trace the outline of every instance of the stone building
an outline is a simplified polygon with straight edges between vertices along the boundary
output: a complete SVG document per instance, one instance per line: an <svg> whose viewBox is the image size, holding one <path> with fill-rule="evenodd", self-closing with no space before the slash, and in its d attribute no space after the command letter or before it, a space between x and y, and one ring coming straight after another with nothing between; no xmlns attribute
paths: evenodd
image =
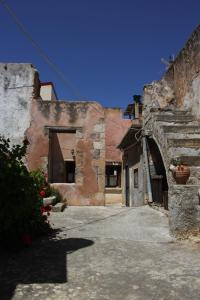
<svg viewBox="0 0 200 300"><path fill-rule="evenodd" d="M144 205L145 191L144 173L143 166L143 151L141 139L142 127L142 110L143 104L132 103L127 106L124 115L132 119L132 123L130 127L126 133L118 146L118 147L122 152L122 158L123 162L122 175L123 175L122 186L123 204L127 206L139 206Z"/></svg>
<svg viewBox="0 0 200 300"><path fill-rule="evenodd" d="M169 220L170 228L173 234L177 234L200 229L200 202L199 198L200 180L200 26L198 26L177 56L174 61L171 61L168 69L161 80L152 82L144 87L143 100L143 127L142 140L144 167L144 176L145 184L144 195L147 191L149 202L155 201L155 193L152 183L152 171L158 180L156 183L160 190L160 203L169 209ZM190 168L191 175L186 185L176 184L170 168L173 158L179 158L183 164L187 164ZM148 160L144 158L146 152L148 155ZM157 184L160 179L162 184Z"/></svg>
<svg viewBox="0 0 200 300"><path fill-rule="evenodd" d="M1 114L0 123L0 134L10 139L14 143L21 143L25 136L29 142L26 158L27 165L30 171L41 167L48 175L49 182L57 188L69 205L104 205L111 202L121 202L121 153L117 146L130 125L132 121L123 119L121 110L117 108L105 108L97 102L76 101L58 101L54 88L52 83L40 83L38 73L31 64L0 64L0 110Z"/></svg>

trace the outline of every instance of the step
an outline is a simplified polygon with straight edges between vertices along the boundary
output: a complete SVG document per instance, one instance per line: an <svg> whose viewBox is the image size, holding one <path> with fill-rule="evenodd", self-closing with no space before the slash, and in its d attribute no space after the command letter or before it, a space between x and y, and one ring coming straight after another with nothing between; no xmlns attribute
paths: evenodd
<svg viewBox="0 0 200 300"><path fill-rule="evenodd" d="M182 157L180 156L185 157L189 156L194 157L200 156L200 149L198 148L186 148L180 147L182 148L175 147L171 147L169 148L168 149L168 157L171 158Z"/></svg>
<svg viewBox="0 0 200 300"><path fill-rule="evenodd" d="M64 203L58 203L54 206L52 206L52 212L63 212L65 210L66 206L66 204Z"/></svg>
<svg viewBox="0 0 200 300"><path fill-rule="evenodd" d="M200 124L199 126L197 125L164 125L163 128L164 132L167 133L177 133L194 134L200 134Z"/></svg>
<svg viewBox="0 0 200 300"><path fill-rule="evenodd" d="M196 167L200 167L200 156L188 156L190 155L186 156L182 155L178 157L180 158L182 164L184 164L190 166Z"/></svg>
<svg viewBox="0 0 200 300"><path fill-rule="evenodd" d="M189 109L184 109L174 108L172 109L164 107L165 108L160 109L162 108L151 108L150 111L155 112L161 114L166 114L181 115L190 115L192 114L191 111L187 110Z"/></svg>
<svg viewBox="0 0 200 300"><path fill-rule="evenodd" d="M175 123L184 123L193 122L195 120L193 115L189 114L187 115L179 114L175 115L177 114L157 114L155 117L156 121L162 122Z"/></svg>
<svg viewBox="0 0 200 300"><path fill-rule="evenodd" d="M182 140L186 140L184 141L191 140L196 140L200 139L200 134L198 133L179 133L171 132L169 133L165 133L165 136L167 140L177 140L175 139Z"/></svg>
<svg viewBox="0 0 200 300"><path fill-rule="evenodd" d="M168 141L167 142L169 147L183 148L200 149L200 138L171 138L173 139L168 139Z"/></svg>
<svg viewBox="0 0 200 300"><path fill-rule="evenodd" d="M49 197L43 198L43 204L44 206L53 205L51 204L55 203L56 197L54 196Z"/></svg>

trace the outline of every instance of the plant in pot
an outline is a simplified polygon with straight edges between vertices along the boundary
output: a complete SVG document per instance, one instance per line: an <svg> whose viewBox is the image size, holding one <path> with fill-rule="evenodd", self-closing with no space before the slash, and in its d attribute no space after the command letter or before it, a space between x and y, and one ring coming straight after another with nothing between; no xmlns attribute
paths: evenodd
<svg viewBox="0 0 200 300"><path fill-rule="evenodd" d="M182 163L182 162L180 158L173 158L171 162L170 169L172 172L174 178L177 184L186 184L190 176L190 168Z"/></svg>

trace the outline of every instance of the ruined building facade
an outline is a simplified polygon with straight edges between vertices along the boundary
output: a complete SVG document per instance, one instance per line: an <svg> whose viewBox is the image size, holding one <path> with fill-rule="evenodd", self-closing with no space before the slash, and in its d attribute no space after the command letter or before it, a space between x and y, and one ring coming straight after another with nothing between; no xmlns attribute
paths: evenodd
<svg viewBox="0 0 200 300"><path fill-rule="evenodd" d="M0 124L0 134L11 139L12 142L19 144L26 137L29 143L26 159L26 163L29 170L34 170L41 167L48 175L49 182L57 188L69 205L104 205L111 202L121 202L121 152L116 147L127 130L130 125L130 120L126 120L122 118L121 109L105 108L97 102L73 101L58 101L55 91L51 83L40 84L38 73L31 64L0 64L0 109L1 113Z"/></svg>
<svg viewBox="0 0 200 300"><path fill-rule="evenodd" d="M160 81L156 81L144 87L144 93L143 134L146 138L148 145L154 149L153 153L158 152L152 159L155 169L158 169L158 175L162 175L165 180L165 193L167 190L168 196L169 220L171 231L176 234L190 230L200 229L200 204L199 199L200 177L200 25L193 33L174 61L170 63L169 67L164 76ZM186 185L177 185L170 169L170 165L174 158L179 158L182 162L190 167L191 175Z"/></svg>

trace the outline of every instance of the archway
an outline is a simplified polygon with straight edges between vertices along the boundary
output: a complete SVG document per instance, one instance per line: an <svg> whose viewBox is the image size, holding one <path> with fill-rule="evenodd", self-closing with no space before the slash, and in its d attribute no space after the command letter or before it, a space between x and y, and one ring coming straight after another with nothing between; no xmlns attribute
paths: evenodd
<svg viewBox="0 0 200 300"><path fill-rule="evenodd" d="M152 190L153 202L158 205L163 207L168 210L168 184L167 180L166 171L161 153L157 144L153 138L147 138L148 154L151 182Z"/></svg>

